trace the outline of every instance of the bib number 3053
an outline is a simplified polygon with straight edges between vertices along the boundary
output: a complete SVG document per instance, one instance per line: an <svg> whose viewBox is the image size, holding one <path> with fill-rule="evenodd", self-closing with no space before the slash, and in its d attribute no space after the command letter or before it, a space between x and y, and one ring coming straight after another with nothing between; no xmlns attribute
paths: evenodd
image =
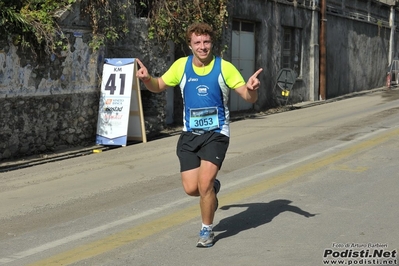
<svg viewBox="0 0 399 266"><path fill-rule="evenodd" d="M217 107L209 107L207 108L190 109L190 121L189 119L190 128L195 129L210 130L218 128L219 126L218 112Z"/></svg>

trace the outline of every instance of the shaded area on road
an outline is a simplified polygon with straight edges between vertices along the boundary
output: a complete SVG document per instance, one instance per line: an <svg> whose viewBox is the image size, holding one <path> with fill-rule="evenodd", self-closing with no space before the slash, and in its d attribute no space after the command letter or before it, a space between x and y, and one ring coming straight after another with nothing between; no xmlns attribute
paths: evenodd
<svg viewBox="0 0 399 266"><path fill-rule="evenodd" d="M235 235L243 231L251 229L271 222L276 217L282 213L287 212L292 212L308 218L316 215L303 210L296 206L290 205L292 201L284 199L280 199L265 203L257 203L237 204L222 206L220 210L227 210L231 208L246 208L245 210L239 213L221 220L214 228L213 231L222 232L214 237L216 242L224 238L227 238Z"/></svg>

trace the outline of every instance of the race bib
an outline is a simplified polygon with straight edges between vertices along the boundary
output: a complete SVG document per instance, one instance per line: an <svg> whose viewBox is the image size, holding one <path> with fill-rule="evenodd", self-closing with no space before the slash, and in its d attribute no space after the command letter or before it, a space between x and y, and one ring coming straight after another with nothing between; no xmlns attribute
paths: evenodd
<svg viewBox="0 0 399 266"><path fill-rule="evenodd" d="M219 128L219 124L218 111L217 107L206 107L208 108L204 108L190 109L190 115L189 124L191 129L199 129L208 131L211 130Z"/></svg>

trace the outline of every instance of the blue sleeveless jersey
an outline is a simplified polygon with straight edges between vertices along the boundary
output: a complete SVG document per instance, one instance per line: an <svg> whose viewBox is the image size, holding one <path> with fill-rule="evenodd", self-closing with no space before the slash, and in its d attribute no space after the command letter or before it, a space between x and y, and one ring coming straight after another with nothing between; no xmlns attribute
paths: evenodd
<svg viewBox="0 0 399 266"><path fill-rule="evenodd" d="M193 57L191 54L188 58L185 68L184 74L180 83L181 92L183 97L184 110L183 115L183 131L188 131L197 132L214 131L219 132L229 137L229 110L227 104L228 104L229 88L226 84L221 71L221 58L216 56L213 68L209 74L203 76L197 75L194 71L192 64Z"/></svg>

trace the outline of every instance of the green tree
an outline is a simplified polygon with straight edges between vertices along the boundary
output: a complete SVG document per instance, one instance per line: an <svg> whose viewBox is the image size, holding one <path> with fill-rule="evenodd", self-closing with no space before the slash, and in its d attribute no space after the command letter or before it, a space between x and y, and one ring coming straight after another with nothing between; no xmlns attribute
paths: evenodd
<svg viewBox="0 0 399 266"><path fill-rule="evenodd" d="M12 1L9 0L0 2L0 33L6 36L8 40L12 40L14 44L32 48L37 45L44 48L46 52L52 52L59 46L61 46L65 37L56 22L56 12L69 6L77 0L34 0Z"/></svg>
<svg viewBox="0 0 399 266"><path fill-rule="evenodd" d="M82 2L82 9L91 23L93 36L90 45L93 49L97 49L102 46L107 44L109 42L114 42L123 37L129 32L128 22L131 18L134 1L130 0L87 0Z"/></svg>
<svg viewBox="0 0 399 266"><path fill-rule="evenodd" d="M212 26L216 34L217 41L220 41L224 29L227 25L227 19L228 15L227 6L229 2L228 0L194 0L190 1L182 0L154 0L151 4L152 8L150 14L150 22L149 35L150 39L156 39L161 43L165 42L169 40L173 40L175 44L185 46L186 42L185 33L187 26L194 22L206 22Z"/></svg>
<svg viewBox="0 0 399 266"><path fill-rule="evenodd" d="M129 32L128 22L132 15L139 16L147 16L150 22L149 39L156 39L160 44L172 39L177 45L185 43L185 30L189 24L199 21L206 22L212 25L216 33L216 37L220 38L226 24L228 0L194 0L190 1L184 0L81 0L81 9L90 23L93 35L90 45L93 49L97 49L108 42L114 42L123 37ZM43 48L48 53L53 53L60 48L65 48L66 37L60 27L57 20L57 14L71 7L77 0L23 0L19 1L3 0L0 4L0 34L4 35L15 44L33 48Z"/></svg>

